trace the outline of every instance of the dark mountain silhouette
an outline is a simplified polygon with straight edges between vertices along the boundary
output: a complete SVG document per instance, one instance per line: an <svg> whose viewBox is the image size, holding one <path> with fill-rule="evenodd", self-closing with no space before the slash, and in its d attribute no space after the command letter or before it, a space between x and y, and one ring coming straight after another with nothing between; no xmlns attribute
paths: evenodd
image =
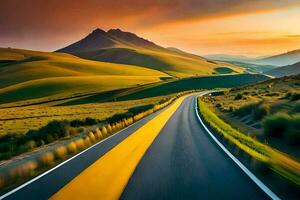
<svg viewBox="0 0 300 200"><path fill-rule="evenodd" d="M272 70L265 72L267 74L275 77L279 77L295 75L300 74L300 62L299 62L297 63L296 63L292 65L285 66L276 68Z"/></svg>
<svg viewBox="0 0 300 200"><path fill-rule="evenodd" d="M163 50L164 48L159 46L152 42L137 36L133 33L121 31L120 29L111 29L106 32L98 28L94 30L94 31L84 38L64 48L57 50L58 52L62 52L76 54L80 54L84 52L90 52L102 49L118 47L128 47L141 48L157 50Z"/></svg>
<svg viewBox="0 0 300 200"><path fill-rule="evenodd" d="M294 64L298 62L300 62L300 49L298 50L296 50L281 54L269 57L268 57L251 62L253 63L267 65L284 66Z"/></svg>

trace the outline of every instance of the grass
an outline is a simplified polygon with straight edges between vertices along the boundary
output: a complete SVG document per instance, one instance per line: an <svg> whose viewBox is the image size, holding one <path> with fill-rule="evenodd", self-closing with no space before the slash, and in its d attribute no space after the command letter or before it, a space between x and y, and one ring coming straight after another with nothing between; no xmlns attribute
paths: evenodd
<svg viewBox="0 0 300 200"><path fill-rule="evenodd" d="M92 61L79 58L68 54L60 53L55 53L32 51L25 50L0 48L0 60L10 60L10 62L5 64L1 63L0 74L0 95L2 96L0 104L8 102L34 98L39 98L54 95L62 95L66 96L65 92L70 93L83 93L93 91L101 91L127 87L159 81L162 79L170 76L160 71L137 66ZM35 93L42 93L38 95Z"/></svg>
<svg viewBox="0 0 300 200"><path fill-rule="evenodd" d="M0 109L0 135L13 134L22 134L26 133L29 129L37 129L45 125L50 121L57 120L73 120L77 119L82 120L88 118L93 118L101 120L104 120L116 114L125 112L132 107L141 106L158 103L158 102L167 97L158 96L158 97L139 99L141 100L134 100L118 102L96 103L91 103L81 104L69 106L58 106L50 104L32 105L33 106L18 107L4 108Z"/></svg>
<svg viewBox="0 0 300 200"><path fill-rule="evenodd" d="M255 159L260 161L264 163L277 173L292 182L298 186L300 186L300 164L298 161L294 160L283 153L270 147L270 146L261 143L257 140L246 135L235 129L225 122L214 113L209 107L202 99L198 99L198 103L199 109L204 120L219 134L231 143L248 154Z"/></svg>
<svg viewBox="0 0 300 200"><path fill-rule="evenodd" d="M3 171L0 175L0 188L2 189L18 183L18 182L22 182L27 179L58 163L65 159L101 140L109 136L139 120L169 105L173 102L178 98L190 92L186 92L184 93L180 93L168 99L166 99L155 104L152 107L145 110L138 110L137 113L130 117L123 118L105 125L100 128L94 128L94 130L87 133L80 137L75 140L68 142L63 145L58 146L53 150L42 153L38 160L34 159L34 158L21 164L8 169ZM181 103L177 102L175 106L177 106Z"/></svg>
<svg viewBox="0 0 300 200"><path fill-rule="evenodd" d="M95 60L117 63L136 65L145 67L161 71L175 77L187 77L197 75L209 75L217 72L221 74L225 73L240 73L244 71L244 69L230 64L226 64L221 62L210 62L205 59L201 57L186 53L169 51L165 50L148 50L139 48L127 47L128 46L120 48L112 48L104 49L96 51L78 53L78 55L84 58ZM225 66L227 70L221 70Z"/></svg>
<svg viewBox="0 0 300 200"><path fill-rule="evenodd" d="M138 89L134 89L133 92L129 91L121 96L115 98L118 100L124 100L137 99L162 95L166 95L187 90L209 89L218 88L228 88L232 87L245 85L261 81L267 80L268 78L262 75L248 74L241 74L237 75L225 75L201 77L195 77L176 80L163 83L154 84L149 86Z"/></svg>
<svg viewBox="0 0 300 200"><path fill-rule="evenodd" d="M296 76L274 79L259 83L241 87L225 90L222 95L215 96L211 97L211 101L210 106L214 107L218 114L223 119L234 126L242 130L246 133L257 137L260 141L265 142L272 146L297 158L300 158L299 149L297 146L299 134L299 128L296 121L299 111L299 97L300 75ZM281 125L284 121L288 128L283 128ZM277 125L281 127L281 128L276 129ZM281 137L277 137L276 134L281 135ZM273 127L270 131L270 126ZM285 129L282 132L281 129Z"/></svg>

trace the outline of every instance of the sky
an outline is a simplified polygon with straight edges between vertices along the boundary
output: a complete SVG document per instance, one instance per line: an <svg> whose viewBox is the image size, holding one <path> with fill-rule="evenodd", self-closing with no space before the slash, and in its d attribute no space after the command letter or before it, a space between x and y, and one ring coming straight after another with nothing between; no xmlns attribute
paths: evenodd
<svg viewBox="0 0 300 200"><path fill-rule="evenodd" d="M228 54L252 56L261 56L277 54L296 49L300 49L300 0L151 0L44 0L0 0L0 47L9 47L48 51L54 51L80 39L97 28L105 30L112 28L119 28L125 31L133 32L160 45L167 47L171 46L201 55L214 54Z"/></svg>

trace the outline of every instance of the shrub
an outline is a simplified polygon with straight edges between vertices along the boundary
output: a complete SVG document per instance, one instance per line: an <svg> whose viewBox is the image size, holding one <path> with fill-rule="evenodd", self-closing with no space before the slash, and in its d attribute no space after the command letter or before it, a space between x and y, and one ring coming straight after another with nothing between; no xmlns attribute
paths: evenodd
<svg viewBox="0 0 300 200"><path fill-rule="evenodd" d="M300 114L298 114L293 116L292 117L290 123L288 124L288 128L286 132L285 137L289 143L297 145L300 144Z"/></svg>
<svg viewBox="0 0 300 200"><path fill-rule="evenodd" d="M67 145L67 149L68 153L72 154L77 152L78 151L77 146L75 142L72 142Z"/></svg>
<svg viewBox="0 0 300 200"><path fill-rule="evenodd" d="M95 142L96 140L96 139L93 132L89 132L88 135L89 138L91 142Z"/></svg>
<svg viewBox="0 0 300 200"><path fill-rule="evenodd" d="M292 111L294 113L299 113L300 111L300 102L298 102L293 106Z"/></svg>
<svg viewBox="0 0 300 200"><path fill-rule="evenodd" d="M33 175L35 170L37 167L38 166L36 162L34 161L29 161L25 163L10 170L9 175L11 179L26 177Z"/></svg>
<svg viewBox="0 0 300 200"><path fill-rule="evenodd" d="M90 138L89 137L85 137L83 140L85 144L86 147L90 146L92 143Z"/></svg>
<svg viewBox="0 0 300 200"><path fill-rule="evenodd" d="M108 134L107 130L105 126L104 125L101 129L102 134L104 138L108 136Z"/></svg>
<svg viewBox="0 0 300 200"><path fill-rule="evenodd" d="M78 149L80 149L80 150L85 148L86 145L85 144L83 139L79 139L75 141L75 143Z"/></svg>
<svg viewBox="0 0 300 200"><path fill-rule="evenodd" d="M67 127L66 130L66 135L71 136L73 136L77 134L77 129L73 127Z"/></svg>
<svg viewBox="0 0 300 200"><path fill-rule="evenodd" d="M285 132L286 132L288 125L288 124L291 119L289 115L281 113L274 115L265 117L263 121L263 126L264 134L269 137L282 137Z"/></svg>
<svg viewBox="0 0 300 200"><path fill-rule="evenodd" d="M40 157L40 161L42 165L48 166L53 164L54 162L54 157L53 153L49 152L45 152L47 153L43 153Z"/></svg>
<svg viewBox="0 0 300 200"><path fill-rule="evenodd" d="M113 132L112 128L110 124L109 124L105 127L107 127L107 131L109 134L113 133Z"/></svg>
<svg viewBox="0 0 300 200"><path fill-rule="evenodd" d="M103 138L103 136L100 130L98 129L100 128L97 128L95 134L95 135L98 140L102 140Z"/></svg>
<svg viewBox="0 0 300 200"><path fill-rule="evenodd" d="M68 121L64 120L65 121L59 121L55 120L50 122L45 126L43 127L38 131L40 135L52 135L54 137L55 134L58 137L64 137L66 134L66 128L68 125Z"/></svg>
<svg viewBox="0 0 300 200"><path fill-rule="evenodd" d="M243 106L242 106L234 111L235 116L236 115L243 116L250 114L252 111L252 107L253 109L254 104L247 104Z"/></svg>
<svg viewBox="0 0 300 200"><path fill-rule="evenodd" d="M98 123L98 120L97 120L93 118L89 118L89 117L85 119L85 125L94 125Z"/></svg>
<svg viewBox="0 0 300 200"><path fill-rule="evenodd" d="M252 113L251 113L254 120L260 120L268 114L269 114L270 110L269 106L265 104L259 104L255 106L253 106L252 111Z"/></svg>
<svg viewBox="0 0 300 200"><path fill-rule="evenodd" d="M55 157L58 159L62 159L66 157L67 155L67 151L66 147L62 146L57 147L54 151Z"/></svg>
<svg viewBox="0 0 300 200"><path fill-rule="evenodd" d="M290 97L291 102L292 101L296 101L300 99L300 93L293 93Z"/></svg>
<svg viewBox="0 0 300 200"><path fill-rule="evenodd" d="M243 95L239 93L235 96L234 100L239 100L243 98Z"/></svg>

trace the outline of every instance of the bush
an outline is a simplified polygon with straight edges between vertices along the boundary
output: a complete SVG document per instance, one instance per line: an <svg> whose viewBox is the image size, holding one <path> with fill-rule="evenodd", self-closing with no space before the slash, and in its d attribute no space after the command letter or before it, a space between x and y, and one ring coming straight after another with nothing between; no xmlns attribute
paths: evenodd
<svg viewBox="0 0 300 200"><path fill-rule="evenodd" d="M243 116L247 115L251 113L253 108L255 104L247 104L243 106L242 106L239 108L235 110L234 109L234 114L239 116Z"/></svg>
<svg viewBox="0 0 300 200"><path fill-rule="evenodd" d="M253 106L251 116L252 114L252 118L255 120L260 120L264 117L269 114L270 110L269 106L265 104L259 104L255 106Z"/></svg>
<svg viewBox="0 0 300 200"><path fill-rule="evenodd" d="M104 138L108 136L108 132L106 128L106 127L103 126L101 129L102 134Z"/></svg>
<svg viewBox="0 0 300 200"><path fill-rule="evenodd" d="M53 153L49 152L45 152L47 153L43 153L40 158L40 160L41 164L46 166L53 165L54 163L54 157Z"/></svg>
<svg viewBox="0 0 300 200"><path fill-rule="evenodd" d="M234 100L239 100L243 98L243 95L239 93L235 96Z"/></svg>
<svg viewBox="0 0 300 200"><path fill-rule="evenodd" d="M62 146L60 146L56 148L54 152L56 158L58 159L62 159L66 157L67 155L67 151L66 147Z"/></svg>
<svg viewBox="0 0 300 200"><path fill-rule="evenodd" d="M290 97L291 102L292 101L296 101L300 99L300 93L293 93Z"/></svg>
<svg viewBox="0 0 300 200"><path fill-rule="evenodd" d="M77 147L77 148L81 150L85 148L86 146L83 140L84 139L79 139L75 141L75 143Z"/></svg>
<svg viewBox="0 0 300 200"><path fill-rule="evenodd" d="M72 154L77 152L78 151L77 146L75 142L72 142L67 145L67 149L68 153Z"/></svg>
<svg viewBox="0 0 300 200"><path fill-rule="evenodd" d="M97 120L93 118L89 118L89 117L85 119L85 125L90 125L88 126L93 125L94 125L98 123L98 120Z"/></svg>
<svg viewBox="0 0 300 200"><path fill-rule="evenodd" d="M299 113L300 111L300 102L298 102L293 106L292 111L294 113Z"/></svg>
<svg viewBox="0 0 300 200"><path fill-rule="evenodd" d="M300 114L298 114L293 116L292 116L291 120L288 125L288 128L286 132L285 137L289 143L297 145L300 144Z"/></svg>
<svg viewBox="0 0 300 200"><path fill-rule="evenodd" d="M16 179L26 177L33 175L35 170L38 166L36 162L34 161L29 161L25 163L10 170L9 175L11 180L12 179Z"/></svg>
<svg viewBox="0 0 300 200"><path fill-rule="evenodd" d="M103 139L103 135L101 131L100 132L99 128L97 128L95 134L95 135L98 140L102 140Z"/></svg>
<svg viewBox="0 0 300 200"><path fill-rule="evenodd" d="M75 119L75 120L70 121L70 126L75 127L85 126L84 125L84 121L83 121L79 119Z"/></svg>
<svg viewBox="0 0 300 200"><path fill-rule="evenodd" d="M93 132L89 132L88 135L89 138L91 142L95 142L96 140L95 136Z"/></svg>
<svg viewBox="0 0 300 200"><path fill-rule="evenodd" d="M264 134L268 137L282 137L287 130L288 126L289 121L290 123L291 118L290 116L286 114L285 114L282 113L274 115L265 117L263 121L263 126Z"/></svg>

